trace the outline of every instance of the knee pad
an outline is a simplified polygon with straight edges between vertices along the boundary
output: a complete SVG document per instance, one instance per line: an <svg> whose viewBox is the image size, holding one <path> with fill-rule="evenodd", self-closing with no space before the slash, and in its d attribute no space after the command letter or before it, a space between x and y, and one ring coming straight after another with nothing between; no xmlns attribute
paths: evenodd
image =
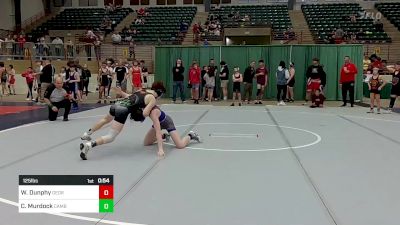
<svg viewBox="0 0 400 225"><path fill-rule="evenodd" d="M120 132L114 129L110 129L108 133L104 136L102 136L102 138L104 142L105 143L109 143L114 141L116 137L119 133Z"/></svg>

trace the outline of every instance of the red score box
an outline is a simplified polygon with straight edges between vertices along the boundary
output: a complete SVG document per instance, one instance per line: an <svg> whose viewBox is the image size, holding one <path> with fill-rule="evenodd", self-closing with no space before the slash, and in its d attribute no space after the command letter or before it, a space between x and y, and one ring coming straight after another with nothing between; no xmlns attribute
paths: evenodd
<svg viewBox="0 0 400 225"><path fill-rule="evenodd" d="M113 185L100 185L99 188L99 199L113 199Z"/></svg>

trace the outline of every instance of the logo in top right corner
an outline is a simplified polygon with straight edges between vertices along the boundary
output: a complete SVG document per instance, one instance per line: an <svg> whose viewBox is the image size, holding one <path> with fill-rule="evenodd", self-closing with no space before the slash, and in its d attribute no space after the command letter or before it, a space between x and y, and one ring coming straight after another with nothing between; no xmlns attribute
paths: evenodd
<svg viewBox="0 0 400 225"><path fill-rule="evenodd" d="M382 14L380 12L374 13L376 12L371 12L361 11L363 12L358 12L360 20L361 19L367 19L380 20L382 18Z"/></svg>

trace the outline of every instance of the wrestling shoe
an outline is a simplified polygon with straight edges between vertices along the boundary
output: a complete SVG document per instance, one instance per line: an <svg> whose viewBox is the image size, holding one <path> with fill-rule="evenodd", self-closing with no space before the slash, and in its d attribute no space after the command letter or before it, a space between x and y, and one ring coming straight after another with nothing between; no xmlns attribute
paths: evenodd
<svg viewBox="0 0 400 225"><path fill-rule="evenodd" d="M392 108L388 108L387 111L389 114L392 113Z"/></svg>
<svg viewBox="0 0 400 225"><path fill-rule="evenodd" d="M191 140L194 140L200 143L201 141L200 136L196 133L194 131L190 131L188 134Z"/></svg>
<svg viewBox="0 0 400 225"><path fill-rule="evenodd" d="M81 143L80 145L80 149L81 151L80 156L82 160L87 160L87 155L89 151L91 148L91 143L89 142L85 143Z"/></svg>
<svg viewBox="0 0 400 225"><path fill-rule="evenodd" d="M162 136L162 138L166 141L164 142L169 142L171 138L170 134L166 133L165 132Z"/></svg>
<svg viewBox="0 0 400 225"><path fill-rule="evenodd" d="M89 136L88 132L86 132L81 136L81 140L91 141L92 140L90 134Z"/></svg>

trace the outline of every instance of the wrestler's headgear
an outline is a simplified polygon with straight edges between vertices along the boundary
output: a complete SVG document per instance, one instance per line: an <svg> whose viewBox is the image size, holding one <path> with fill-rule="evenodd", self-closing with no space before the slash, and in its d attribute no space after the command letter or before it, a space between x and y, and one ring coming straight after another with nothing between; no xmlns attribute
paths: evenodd
<svg viewBox="0 0 400 225"><path fill-rule="evenodd" d="M157 93L158 97L161 97L166 91L165 87L164 86L163 82L159 81L155 82L152 85L151 90L155 91Z"/></svg>

